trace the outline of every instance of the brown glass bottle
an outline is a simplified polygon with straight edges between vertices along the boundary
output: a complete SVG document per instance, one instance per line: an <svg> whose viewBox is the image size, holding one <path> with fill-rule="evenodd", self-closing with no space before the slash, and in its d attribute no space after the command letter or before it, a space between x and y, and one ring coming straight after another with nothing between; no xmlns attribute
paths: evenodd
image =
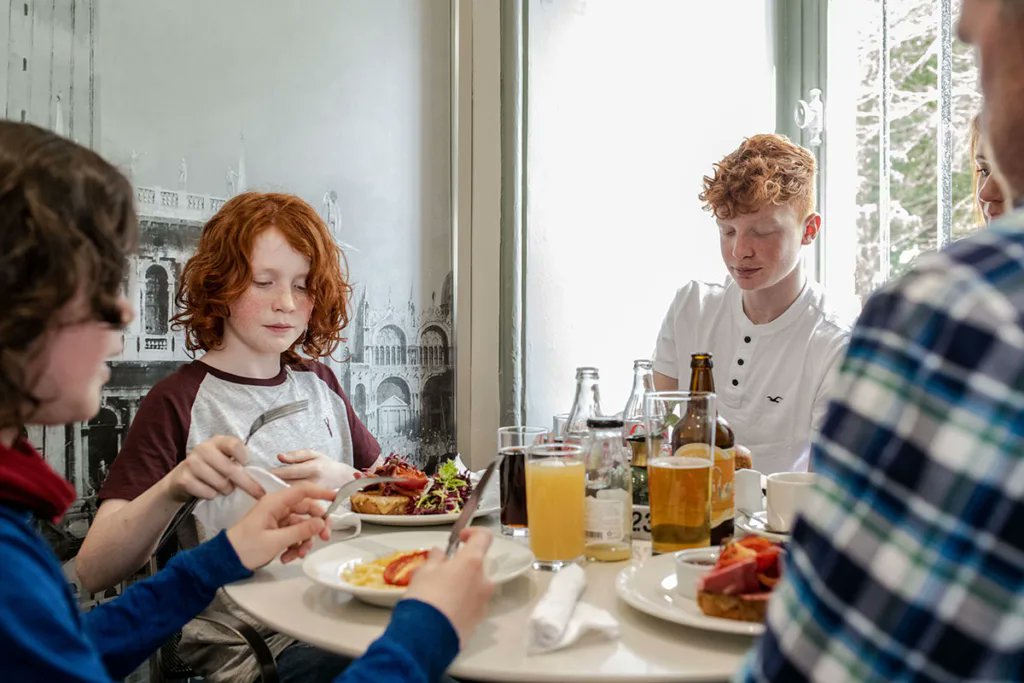
<svg viewBox="0 0 1024 683"><path fill-rule="evenodd" d="M711 490L711 545L718 545L734 534L734 518L735 438L733 430L720 414L716 414L715 429L715 454ZM693 392L715 392L712 355L706 352L691 355L691 374L689 390ZM685 439L685 430L678 430L681 439ZM673 443L674 450L679 447Z"/></svg>

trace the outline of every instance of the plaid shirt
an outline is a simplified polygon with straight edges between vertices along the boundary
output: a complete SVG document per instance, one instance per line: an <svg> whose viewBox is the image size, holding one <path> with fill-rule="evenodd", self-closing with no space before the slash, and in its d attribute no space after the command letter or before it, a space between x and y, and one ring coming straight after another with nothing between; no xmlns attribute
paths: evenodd
<svg viewBox="0 0 1024 683"><path fill-rule="evenodd" d="M868 301L853 333L834 396L812 455L821 481L805 514L794 529L785 575L769 605L766 634L755 646L737 680L899 681L1024 680L1024 210L1019 210L997 224L924 259L910 274L884 287Z"/></svg>

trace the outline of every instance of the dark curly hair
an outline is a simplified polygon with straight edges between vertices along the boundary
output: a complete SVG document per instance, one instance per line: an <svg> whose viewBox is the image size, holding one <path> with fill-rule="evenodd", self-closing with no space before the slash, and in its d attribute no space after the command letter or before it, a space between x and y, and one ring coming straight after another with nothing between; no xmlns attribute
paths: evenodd
<svg viewBox="0 0 1024 683"><path fill-rule="evenodd" d="M42 339L56 327L56 313L81 292L96 319L121 326L121 312L117 302L124 273L127 254L134 248L137 237L137 223L131 186L121 173L95 153L50 131L28 124L0 120L0 428L21 428L39 400L30 393L32 378L26 376L25 367L40 347Z"/></svg>
<svg viewBox="0 0 1024 683"><path fill-rule="evenodd" d="M807 150L793 143L786 136L775 134L759 134L746 139L737 150L729 154L716 164L713 175L703 177L703 190L699 196L705 210L711 211L719 219L728 219L755 212L768 205L780 205L794 202L800 219L806 219L815 209L815 180L816 164L814 156Z"/></svg>

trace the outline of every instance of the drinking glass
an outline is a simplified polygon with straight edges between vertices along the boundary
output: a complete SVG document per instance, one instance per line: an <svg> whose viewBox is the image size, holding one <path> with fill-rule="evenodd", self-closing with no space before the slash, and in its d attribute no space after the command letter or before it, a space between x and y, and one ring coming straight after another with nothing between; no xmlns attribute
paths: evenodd
<svg viewBox="0 0 1024 683"><path fill-rule="evenodd" d="M546 428L523 426L500 427L497 432L498 456L501 460L499 473L500 481L500 512L501 534L509 536L526 536L528 532L525 468L526 468L525 454L528 447L545 439L547 432Z"/></svg>
<svg viewBox="0 0 1024 683"><path fill-rule="evenodd" d="M533 566L539 570L555 571L580 559L584 552L585 520L585 469L582 446L577 444L539 444L529 448L527 452L526 481L530 544L536 559Z"/></svg>
<svg viewBox="0 0 1024 683"><path fill-rule="evenodd" d="M712 477L714 465L715 395L709 392L674 391L649 393L645 398L644 417L647 431L648 469L652 549L654 553L665 553L683 549L710 546Z"/></svg>

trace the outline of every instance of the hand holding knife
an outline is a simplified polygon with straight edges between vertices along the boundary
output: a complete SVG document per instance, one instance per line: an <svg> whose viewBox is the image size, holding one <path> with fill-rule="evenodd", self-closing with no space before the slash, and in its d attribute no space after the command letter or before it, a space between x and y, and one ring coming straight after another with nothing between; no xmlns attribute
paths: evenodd
<svg viewBox="0 0 1024 683"><path fill-rule="evenodd" d="M461 532L468 524L479 505L481 494L501 459L501 455L491 462L485 470L481 478L474 488L465 504L459 517L453 525L445 555L450 558L459 546Z"/></svg>

